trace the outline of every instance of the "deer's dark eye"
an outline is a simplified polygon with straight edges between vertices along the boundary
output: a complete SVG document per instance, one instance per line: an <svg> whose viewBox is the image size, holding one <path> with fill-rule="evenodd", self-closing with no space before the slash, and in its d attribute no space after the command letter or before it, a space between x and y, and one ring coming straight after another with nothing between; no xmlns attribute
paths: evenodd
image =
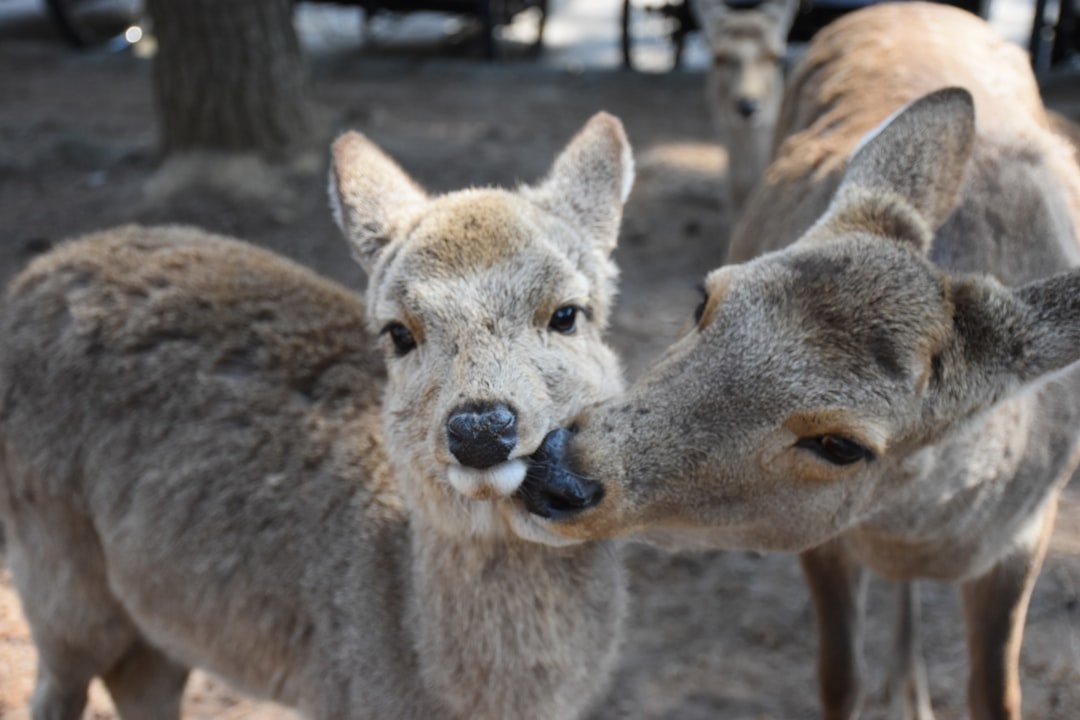
<svg viewBox="0 0 1080 720"><path fill-rule="evenodd" d="M578 307L573 305L566 305L557 309L552 316L549 322L549 329L568 335L575 333L578 314L582 310Z"/></svg>
<svg viewBox="0 0 1080 720"><path fill-rule="evenodd" d="M405 355L416 348L416 341L412 334L403 324L396 322L390 322L383 327L380 334L388 334L393 342L396 351L399 356Z"/></svg>
<svg viewBox="0 0 1080 720"><path fill-rule="evenodd" d="M703 315L708 302L708 296L707 292L703 286L699 286L699 291L702 297L699 303L694 310L694 318L695 324L700 324Z"/></svg>
<svg viewBox="0 0 1080 720"><path fill-rule="evenodd" d="M795 443L796 447L804 448L813 452L823 459L833 464L840 466L850 465L861 460L873 460L874 456L871 451L851 439L835 435L824 435L816 437L802 438Z"/></svg>

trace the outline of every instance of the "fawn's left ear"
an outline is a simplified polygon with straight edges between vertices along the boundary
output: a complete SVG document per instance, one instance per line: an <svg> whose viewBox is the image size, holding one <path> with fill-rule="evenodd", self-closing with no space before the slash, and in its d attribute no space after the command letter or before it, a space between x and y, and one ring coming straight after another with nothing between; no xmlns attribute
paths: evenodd
<svg viewBox="0 0 1080 720"><path fill-rule="evenodd" d="M907 105L866 137L854 151L828 211L818 225L837 231L865 230L912 244L919 252L925 253L935 232L955 206L973 147L975 134L974 103L970 92L954 86L931 93Z"/></svg>
<svg viewBox="0 0 1080 720"><path fill-rule="evenodd" d="M948 294L953 311L953 324L944 346L934 361L931 398L943 415L964 415L989 406L1028 384L1036 382L1080 360L1080 270L1073 271L1013 288L1006 287L989 277L972 277L956 280L950 284Z"/></svg>
<svg viewBox="0 0 1080 720"><path fill-rule="evenodd" d="M724 24L733 10L724 0L689 0L690 9L707 42L711 46L717 45L721 37Z"/></svg>
<svg viewBox="0 0 1080 720"><path fill-rule="evenodd" d="M616 244L623 206L633 185L634 166L631 148L621 122L612 115L602 112L592 117L557 157L547 177L530 192L530 197L538 204L580 228L606 252L613 250Z"/></svg>
<svg viewBox="0 0 1080 720"><path fill-rule="evenodd" d="M362 134L355 132L346 132L332 144L329 177L329 198L334 218L352 248L354 256L369 277L380 254L393 238L396 221L412 213L426 201L426 194L401 167Z"/></svg>

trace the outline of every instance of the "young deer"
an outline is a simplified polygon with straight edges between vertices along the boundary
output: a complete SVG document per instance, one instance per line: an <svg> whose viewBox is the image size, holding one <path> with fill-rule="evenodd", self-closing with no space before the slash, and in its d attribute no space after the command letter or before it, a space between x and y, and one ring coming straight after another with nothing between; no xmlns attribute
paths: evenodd
<svg viewBox="0 0 1080 720"><path fill-rule="evenodd" d="M706 80L706 100L719 140L728 153L728 186L732 210L737 217L742 212L751 193L761 179L771 157L774 135L784 89L784 67L788 36L799 5L798 0L765 0L752 7L733 7L723 0L692 0L692 6L712 55L712 62Z"/></svg>
<svg viewBox="0 0 1080 720"><path fill-rule="evenodd" d="M102 676L123 718L176 718L188 667L204 667L252 693L296 706L313 718L576 718L602 692L617 649L625 598L620 562L609 542L553 548L520 540L536 522L511 495L524 476L525 460L548 432L584 407L621 389L617 360L601 339L614 289L613 247L632 173L629 147L617 119L600 114L571 142L543 183L518 190L474 189L431 198L364 137L351 132L334 143L331 186L336 215L370 277L367 309L345 290L253 246L191 230L125 227L65 245L34 263L12 283L0 321L0 512L8 544L7 557L41 660L31 711L36 720L80 717L91 677Z"/></svg>
<svg viewBox="0 0 1080 720"><path fill-rule="evenodd" d="M968 635L970 711L973 718L1020 718L1018 659L1027 603L1051 533L1058 493L1077 465L1080 412L1080 339L1080 271L1055 274L1080 262L1076 220L1080 215L1080 175L1069 148L1051 133L1027 59L972 15L937 4L905 3L858 10L820 33L794 78L782 114L783 142L761 190L735 234L732 256L743 263L712 271L693 325L625 395L582 413L575 434L560 429L544 443L521 494L555 537L585 540L652 530L652 538L722 547L799 551L818 612L821 697L827 718L854 718L859 708L859 579L866 567L900 583L926 577L960 582ZM891 683L894 716L927 718L931 715L913 636L913 597L901 602L899 671ZM590 508L563 501L588 494Z"/></svg>

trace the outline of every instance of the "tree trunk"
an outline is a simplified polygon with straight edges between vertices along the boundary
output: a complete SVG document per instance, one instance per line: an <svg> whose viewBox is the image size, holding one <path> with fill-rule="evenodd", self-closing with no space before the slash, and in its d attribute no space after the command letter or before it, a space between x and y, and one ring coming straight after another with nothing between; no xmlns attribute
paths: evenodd
<svg viewBox="0 0 1080 720"><path fill-rule="evenodd" d="M306 100L304 73L292 18L293 0L147 0L158 44L154 80L162 150L166 153L197 150L258 153L269 158L283 158L301 149L310 138L311 116Z"/></svg>

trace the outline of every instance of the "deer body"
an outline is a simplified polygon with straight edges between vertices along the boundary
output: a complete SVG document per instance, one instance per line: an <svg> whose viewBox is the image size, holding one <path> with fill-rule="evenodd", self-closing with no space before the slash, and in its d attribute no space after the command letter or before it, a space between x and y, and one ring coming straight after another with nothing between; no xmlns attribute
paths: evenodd
<svg viewBox="0 0 1080 720"><path fill-rule="evenodd" d="M632 171L627 143L617 120L600 115L570 144L543 185L514 192L477 189L430 199L382 151L355 133L335 143L331 187L337 218L371 276L367 308L346 291L262 250L193 230L122 228L73 242L40 259L12 283L2 317L5 341L0 349L0 505L12 573L39 651L39 676L31 707L34 719L80 718L90 678L102 676L123 718L176 718L188 667L205 667L255 694L289 704L316 718L575 718L602 692L618 644L625 597L620 564L611 543L553 548L520 540L534 521L512 496L519 467L552 426L619 388L619 367L601 338L615 273L608 260ZM515 416L495 437L484 425L450 442L456 403L469 421L484 403L502 402ZM413 347L402 354L403 332L385 330L387 311L411 327ZM569 333L561 307L569 302L582 311Z"/></svg>
<svg viewBox="0 0 1080 720"><path fill-rule="evenodd" d="M734 8L721 0L696 0L692 6L712 55L706 83L706 101L720 142L727 152L730 202L735 218L743 211L753 190L761 179L770 160L784 88L784 71L787 40L799 3L791 0L767 0L751 8Z"/></svg>
<svg viewBox="0 0 1080 720"><path fill-rule="evenodd" d="M819 669L825 718L849 718L858 715L860 585L864 567L901 582L898 647L890 690L894 717L930 717L929 701L913 628L918 608L907 581L925 577L959 582L963 599L970 663L968 696L972 718L1020 718L1018 659L1027 602L1051 532L1058 492L1078 465L1080 374L1069 366L1080 358L1080 272L1056 274L1077 266L1080 175L1070 149L1052 133L1025 56L968 13L935 4L883 4L852 13L819 33L792 79L781 115L782 142L762 186L734 232L730 265L710 273L694 325L627 393L580 416L576 437L556 432L542 450L528 488L532 507L559 537L594 538L633 532L670 542L799 552L819 616ZM591 509L550 507L545 488L596 484L605 492Z"/></svg>
<svg viewBox="0 0 1080 720"><path fill-rule="evenodd" d="M209 667L243 687L304 708L379 701L349 690L354 681L339 670L357 662L356 675L376 677L402 693L404 717L424 715L418 684L402 671L416 662L399 609L407 593L407 522L383 453L378 408L385 376L367 333L361 304L348 293L260 250L190 230L127 227L67 245L35 263L13 283L5 312L2 504L8 560L41 656L33 717L80 717L88 681L103 674L123 716L176 715L187 666ZM357 625L355 615L372 616L371 632L344 641L340 629ZM350 604L323 593L330 581Z"/></svg>

